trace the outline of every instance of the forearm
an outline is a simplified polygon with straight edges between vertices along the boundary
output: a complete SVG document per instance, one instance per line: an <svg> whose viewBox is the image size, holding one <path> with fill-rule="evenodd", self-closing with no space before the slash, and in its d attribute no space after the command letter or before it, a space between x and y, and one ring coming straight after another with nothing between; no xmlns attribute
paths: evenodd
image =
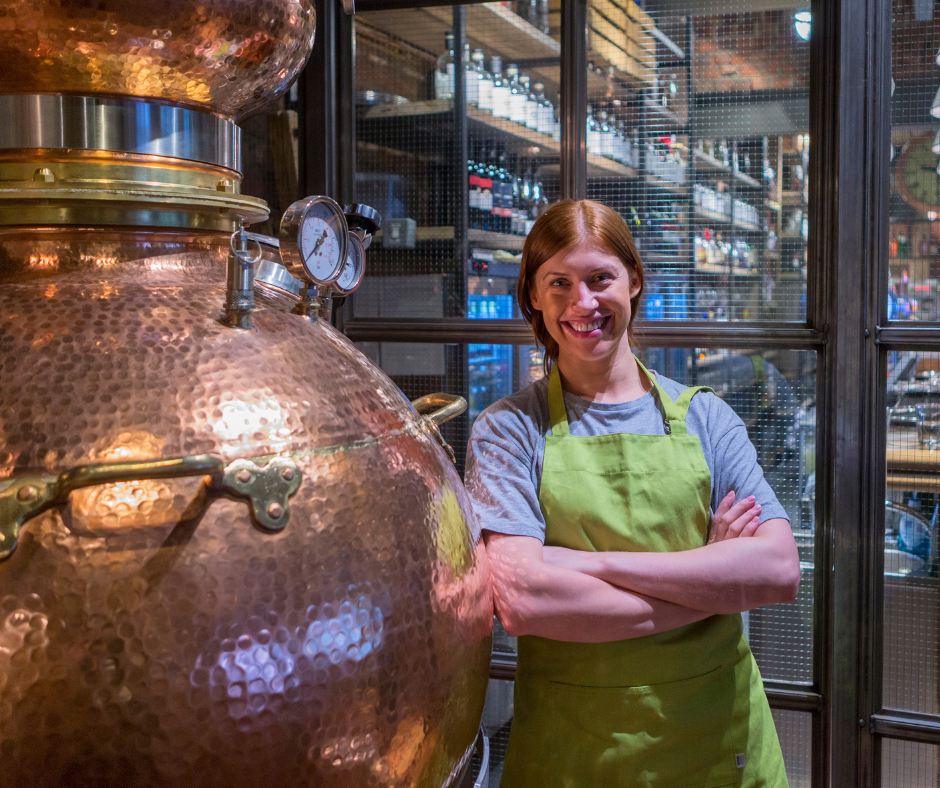
<svg viewBox="0 0 940 788"><path fill-rule="evenodd" d="M491 542L487 550L490 560L496 612L505 629L512 635L532 635L573 642L605 642L635 638L673 629L707 618L707 613L616 587L598 578L569 569L541 562L541 544L536 551L507 549L505 545L494 549Z"/></svg>
<svg viewBox="0 0 940 788"><path fill-rule="evenodd" d="M618 587L712 614L736 613L766 605L792 601L799 587L799 558L789 525L785 520L767 520L753 537L726 540L688 551L668 553L638 553L620 552L575 554L572 568Z"/></svg>

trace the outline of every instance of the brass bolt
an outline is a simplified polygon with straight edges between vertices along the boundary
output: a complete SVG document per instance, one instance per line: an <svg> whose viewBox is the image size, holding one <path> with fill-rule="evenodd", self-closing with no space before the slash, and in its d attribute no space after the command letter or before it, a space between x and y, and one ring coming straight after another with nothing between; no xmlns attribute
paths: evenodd
<svg viewBox="0 0 940 788"><path fill-rule="evenodd" d="M293 480L295 475L293 468L286 467L281 470L281 475L283 479L289 482Z"/></svg>
<svg viewBox="0 0 940 788"><path fill-rule="evenodd" d="M44 167L36 170L33 176L33 180L39 182L49 182L47 183L55 182L56 178L51 169Z"/></svg>
<svg viewBox="0 0 940 788"><path fill-rule="evenodd" d="M33 498L36 494L36 489L30 485L25 485L19 489L17 493L17 499L22 502L25 502Z"/></svg>
<svg viewBox="0 0 940 788"><path fill-rule="evenodd" d="M237 477L238 481L248 484L251 480L251 472L247 469L242 469L237 472Z"/></svg>
<svg viewBox="0 0 940 788"><path fill-rule="evenodd" d="M232 194L236 193L236 182L230 179L222 179L217 182L216 191Z"/></svg>
<svg viewBox="0 0 940 788"><path fill-rule="evenodd" d="M270 504L267 510L268 515L272 518L276 520L280 518L283 513L283 507L278 503L275 502Z"/></svg>

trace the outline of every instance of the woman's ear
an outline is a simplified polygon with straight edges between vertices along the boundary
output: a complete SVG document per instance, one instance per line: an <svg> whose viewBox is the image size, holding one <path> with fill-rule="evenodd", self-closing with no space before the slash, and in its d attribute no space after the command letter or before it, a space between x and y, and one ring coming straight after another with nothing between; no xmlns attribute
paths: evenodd
<svg viewBox="0 0 940 788"><path fill-rule="evenodd" d="M533 309L541 311L540 301L539 294L533 283L529 285L529 298L532 305Z"/></svg>
<svg viewBox="0 0 940 788"><path fill-rule="evenodd" d="M638 279L633 271L631 269L630 274L630 279L631 285L630 294L631 300L637 297L641 290L641 286Z"/></svg>

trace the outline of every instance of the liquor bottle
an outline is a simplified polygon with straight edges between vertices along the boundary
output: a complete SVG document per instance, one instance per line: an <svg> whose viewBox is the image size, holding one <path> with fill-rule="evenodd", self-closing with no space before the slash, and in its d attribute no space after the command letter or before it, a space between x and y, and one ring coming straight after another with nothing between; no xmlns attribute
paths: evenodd
<svg viewBox="0 0 940 788"><path fill-rule="evenodd" d="M463 60L465 80L465 99L467 104L475 106L478 104L479 86L479 76L470 52L470 45L465 43Z"/></svg>
<svg viewBox="0 0 940 788"><path fill-rule="evenodd" d="M594 114L594 105L588 105L588 110L586 126L586 147L589 154L600 155L600 129L596 121Z"/></svg>
<svg viewBox="0 0 940 788"><path fill-rule="evenodd" d="M550 16L550 0L538 0L538 24L536 25L544 34L549 35L550 33L550 26L549 22Z"/></svg>
<svg viewBox="0 0 940 788"><path fill-rule="evenodd" d="M606 111L602 110L598 114L598 122L600 134L600 142L599 147L601 155L608 158L613 158L616 144L616 136L608 122L608 115Z"/></svg>
<svg viewBox="0 0 940 788"><path fill-rule="evenodd" d="M470 227L474 229L479 229L480 215L479 205L480 197L480 181L477 171L476 151L472 151L471 157L468 161L468 169L469 189L468 202L469 214L468 218Z"/></svg>
<svg viewBox="0 0 940 788"><path fill-rule="evenodd" d="M492 112L494 117L509 119L510 89L508 82L502 75L502 61L500 56L491 56L490 67L493 77L492 102Z"/></svg>
<svg viewBox="0 0 940 788"><path fill-rule="evenodd" d="M560 119L556 112L556 107L561 107L561 95L559 91L557 95L556 104L552 106L552 130L551 134L553 139L556 141L561 141L561 126Z"/></svg>
<svg viewBox="0 0 940 788"><path fill-rule="evenodd" d="M480 109L492 112L493 108L493 86L494 82L492 74L485 69L484 64L484 55L482 49L475 49L473 56L474 61L479 63L478 105Z"/></svg>
<svg viewBox="0 0 940 788"><path fill-rule="evenodd" d="M536 130L542 134L551 135L554 121L554 109L551 103L546 97L544 91L544 84L540 82L534 85L534 90L538 106L537 123Z"/></svg>
<svg viewBox="0 0 940 788"><path fill-rule="evenodd" d="M490 221L490 215L492 208L492 180L489 176L487 165L483 159L485 155L482 149L481 149L477 166L477 171L479 195L477 200L478 214L478 229L482 230L489 229Z"/></svg>
<svg viewBox="0 0 940 788"><path fill-rule="evenodd" d="M516 123L525 124L525 111L526 97L525 90L519 80L519 74L518 67L514 64L507 65L507 79L510 91L509 106L509 119Z"/></svg>
<svg viewBox="0 0 940 788"><path fill-rule="evenodd" d="M455 88L455 68L454 35L449 30L445 35L445 51L437 60L435 75L435 99L452 99Z"/></svg>
<svg viewBox="0 0 940 788"><path fill-rule="evenodd" d="M539 101L531 88L529 75L524 74L520 76L520 82L524 89L526 98L525 109L525 125L532 130L537 130L538 124Z"/></svg>

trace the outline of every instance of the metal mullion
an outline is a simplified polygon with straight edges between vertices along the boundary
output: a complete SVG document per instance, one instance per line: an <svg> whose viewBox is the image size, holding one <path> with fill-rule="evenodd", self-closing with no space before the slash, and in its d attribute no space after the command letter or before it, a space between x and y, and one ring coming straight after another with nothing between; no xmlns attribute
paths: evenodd
<svg viewBox="0 0 940 788"><path fill-rule="evenodd" d="M871 716L870 723L870 731L877 736L935 745L940 745L940 716L893 709L885 709Z"/></svg>
<svg viewBox="0 0 940 788"><path fill-rule="evenodd" d="M788 324L766 326L729 323L718 325L711 323L682 324L658 323L637 323L637 334L641 347L673 347L727 349L751 349L756 347L786 350L818 350L825 342L825 337L818 332ZM440 342L448 343L463 342L527 345L535 344L529 325L521 319L503 320L483 320L459 318L424 319L359 318L347 321L345 328L348 337L354 341Z"/></svg>
<svg viewBox="0 0 940 788"><path fill-rule="evenodd" d="M899 350L918 350L927 351L940 349L940 325L930 326L914 326L897 322L892 322L884 326L877 326L875 329L876 343L886 351ZM879 294L879 300L886 306L886 296L887 288L885 287ZM879 279L879 290L881 282Z"/></svg>
<svg viewBox="0 0 940 788"><path fill-rule="evenodd" d="M480 4L488 0L355 0L356 13L367 13L371 11L405 10L405 9L440 6Z"/></svg>
<svg viewBox="0 0 940 788"><path fill-rule="evenodd" d="M587 49L587 0L561 0L562 19L561 32L561 103L560 190L562 199L583 199L586 195L587 162L586 157L587 83L588 56Z"/></svg>

